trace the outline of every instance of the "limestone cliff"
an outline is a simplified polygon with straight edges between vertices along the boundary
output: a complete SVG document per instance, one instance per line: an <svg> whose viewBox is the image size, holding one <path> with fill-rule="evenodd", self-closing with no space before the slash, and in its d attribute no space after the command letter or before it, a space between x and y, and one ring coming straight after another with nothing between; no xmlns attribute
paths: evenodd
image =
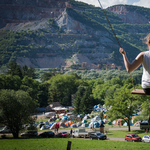
<svg viewBox="0 0 150 150"><path fill-rule="evenodd" d="M144 16L140 14L135 10L131 10L125 6L112 6L114 7L107 8L107 10L112 12L116 14L121 18L123 19L121 20L125 23L134 24L149 24L149 20Z"/></svg>

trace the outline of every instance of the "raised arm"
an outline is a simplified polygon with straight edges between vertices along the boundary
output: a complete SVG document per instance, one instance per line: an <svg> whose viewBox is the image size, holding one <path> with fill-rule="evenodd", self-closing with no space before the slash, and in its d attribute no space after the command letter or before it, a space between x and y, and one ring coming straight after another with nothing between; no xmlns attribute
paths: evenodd
<svg viewBox="0 0 150 150"><path fill-rule="evenodd" d="M141 64L143 60L144 52L139 53L135 59L132 63L129 62L127 57L126 54L126 52L122 49L124 48L120 48L120 50L119 50L123 57L124 62L125 66L126 69L129 74L131 72L138 68Z"/></svg>

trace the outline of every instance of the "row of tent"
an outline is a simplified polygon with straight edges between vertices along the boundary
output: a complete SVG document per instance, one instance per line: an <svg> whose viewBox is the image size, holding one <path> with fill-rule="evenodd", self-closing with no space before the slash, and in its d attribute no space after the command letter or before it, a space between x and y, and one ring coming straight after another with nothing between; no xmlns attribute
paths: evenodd
<svg viewBox="0 0 150 150"><path fill-rule="evenodd" d="M101 124L105 124L104 121L103 122L99 116L94 116L96 117L92 118L90 122L89 122L85 119L90 117L86 117L81 121L83 122L78 122L76 123L70 120L71 121L65 121L65 118L68 118L65 116L64 115L61 121L50 122L52 123L46 122L37 126L38 127L42 130L45 129L54 129L56 128L56 124L60 123L59 124L59 127L62 128L73 127L71 128L82 127L96 128L100 127Z"/></svg>

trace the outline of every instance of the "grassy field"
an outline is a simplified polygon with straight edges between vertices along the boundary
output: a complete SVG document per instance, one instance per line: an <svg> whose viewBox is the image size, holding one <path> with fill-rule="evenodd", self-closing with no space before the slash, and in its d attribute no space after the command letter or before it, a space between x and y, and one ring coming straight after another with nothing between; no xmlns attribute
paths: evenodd
<svg viewBox="0 0 150 150"><path fill-rule="evenodd" d="M66 150L68 141L71 141L71 150L136 150L148 150L150 145L148 144L150 143L134 142L117 141L99 140L79 139L75 139L69 138L71 139L63 138L49 138L43 139L45 138L38 139L40 138L36 138L34 139L0 139L0 150Z"/></svg>
<svg viewBox="0 0 150 150"><path fill-rule="evenodd" d="M72 142L71 146L71 150L136 150L145 150L149 149L150 143L134 142L116 141L106 140L100 141L102 140L90 140L89 138L83 139L85 138L80 138L76 139L72 138L41 138L21 139L13 139L12 137L8 137L8 139L1 139L0 137L0 150L66 150L68 141L70 141ZM124 138L126 134L131 133L135 133L142 137L146 134L144 130L133 130L130 132L128 132L128 128L127 130L108 130L107 135L109 137L122 137Z"/></svg>
<svg viewBox="0 0 150 150"><path fill-rule="evenodd" d="M120 137L124 138L126 134L135 133L139 135L141 137L142 137L147 134L144 132L146 131L142 130L138 129L140 130L131 130L131 132L128 132L128 130L108 130L107 132L107 136L110 137ZM149 134L150 134L150 133L149 132Z"/></svg>

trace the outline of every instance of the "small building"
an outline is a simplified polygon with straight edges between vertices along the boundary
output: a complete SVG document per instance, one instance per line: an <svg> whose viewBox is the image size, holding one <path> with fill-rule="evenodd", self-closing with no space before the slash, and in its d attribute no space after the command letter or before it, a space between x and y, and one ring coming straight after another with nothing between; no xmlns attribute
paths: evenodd
<svg viewBox="0 0 150 150"><path fill-rule="evenodd" d="M69 110L58 102L54 102L52 103L46 107L47 112L48 111L55 112L56 114L67 113L67 110Z"/></svg>
<svg viewBox="0 0 150 150"><path fill-rule="evenodd" d="M63 105L62 105L58 102L52 102L51 104L46 107L46 111L52 111L54 109L52 108L59 107L63 107Z"/></svg>

